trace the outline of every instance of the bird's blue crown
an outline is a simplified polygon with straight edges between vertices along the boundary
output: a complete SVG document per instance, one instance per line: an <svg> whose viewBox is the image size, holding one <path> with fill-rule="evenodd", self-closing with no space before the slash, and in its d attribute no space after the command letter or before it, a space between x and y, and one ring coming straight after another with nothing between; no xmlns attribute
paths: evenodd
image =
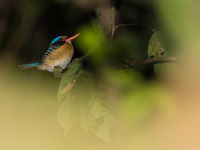
<svg viewBox="0 0 200 150"><path fill-rule="evenodd" d="M62 37L63 36L58 36L52 40L50 44L53 44L60 40Z"/></svg>

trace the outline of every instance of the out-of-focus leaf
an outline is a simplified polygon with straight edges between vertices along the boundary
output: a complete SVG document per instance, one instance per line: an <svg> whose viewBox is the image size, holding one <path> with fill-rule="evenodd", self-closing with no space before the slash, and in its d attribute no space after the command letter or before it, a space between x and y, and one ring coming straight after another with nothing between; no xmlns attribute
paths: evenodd
<svg viewBox="0 0 200 150"><path fill-rule="evenodd" d="M195 9L194 5L196 4L198 6L195 1L179 0L174 1L170 0L166 0L160 1L161 0L156 0L155 3L155 5L157 8L161 19L167 29L167 31L171 34L174 39L176 39L176 42L180 43L182 46L191 42L190 41L191 39L192 41L195 33L196 34L200 35L198 34L200 33L196 31L199 29L198 21L199 20L194 18L196 17L191 17L191 15L196 15L199 13L194 13ZM180 11L183 10L185 11ZM190 34L193 33L194 33L194 34Z"/></svg>
<svg viewBox="0 0 200 150"><path fill-rule="evenodd" d="M80 127L88 134L94 134L98 137L104 141L109 141L111 134L111 130L112 126L111 121L111 114L109 110L107 105L106 100L102 99L100 94L97 94L98 92L91 75L87 71L82 69L80 64L75 64L70 67L61 81L58 93L59 108L58 111L58 119L64 130L66 135L72 127L76 125Z"/></svg>
<svg viewBox="0 0 200 150"><path fill-rule="evenodd" d="M78 30L79 33L81 33L81 35L77 40L77 44L80 48L82 50L85 52L92 51L93 55L92 55L91 59L93 59L93 61L103 61L105 59L105 55L108 47L106 48L105 49L106 44L107 46L105 38L103 33L98 25L99 24L95 21L94 20L93 27L89 25L85 25L81 27Z"/></svg>
<svg viewBox="0 0 200 150"><path fill-rule="evenodd" d="M71 97L72 96L70 91L76 82L77 78L78 79L82 72L81 68L81 64L77 63L73 65L66 71L66 72L60 83L58 93L58 102L60 103L58 111L58 119L62 127L64 128L65 133L66 135L74 124L72 107L73 103L73 99L69 97Z"/></svg>
<svg viewBox="0 0 200 150"><path fill-rule="evenodd" d="M124 97L122 102L121 104L121 108L122 116L126 125L136 126L136 127L145 121L151 119L153 114L154 115L163 115L165 116L173 114L174 110L174 106L172 100L172 99L169 93L158 85L152 83L150 84L145 86L134 91L135 92L130 92Z"/></svg>
<svg viewBox="0 0 200 150"><path fill-rule="evenodd" d="M81 34L80 38L77 39L78 42L77 42L84 51L87 51L88 49L95 48L100 44L99 33L100 35L99 31L95 30L97 29L93 30L94 29L90 26L88 25L84 25L86 26L83 26L78 30Z"/></svg>
<svg viewBox="0 0 200 150"><path fill-rule="evenodd" d="M142 78L140 74L132 69L128 69L124 70L125 69L118 69L120 70L110 71L109 70L108 75L107 77L111 82L115 83L116 86L137 86L137 87L141 84Z"/></svg>
<svg viewBox="0 0 200 150"><path fill-rule="evenodd" d="M106 100L102 98L100 97L102 96L96 96L91 100L90 105L90 112L92 116L91 125L91 131L96 135L103 140L107 142L110 141L111 137L112 127L113 129L112 122L112 116L110 110L108 109L108 105Z"/></svg>
<svg viewBox="0 0 200 150"><path fill-rule="evenodd" d="M81 68L81 64L80 63L76 63L74 64L67 70L60 83L58 91L58 100L59 102L63 100L62 99L64 98L64 96L68 95L69 90L72 88L76 81L78 79L82 72Z"/></svg>

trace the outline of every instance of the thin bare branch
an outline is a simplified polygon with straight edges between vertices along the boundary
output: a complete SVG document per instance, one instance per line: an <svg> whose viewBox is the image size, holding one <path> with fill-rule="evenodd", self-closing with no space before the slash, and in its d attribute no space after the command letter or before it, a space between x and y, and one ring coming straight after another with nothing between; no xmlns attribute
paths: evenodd
<svg viewBox="0 0 200 150"><path fill-rule="evenodd" d="M141 65L151 64L166 63L172 63L177 62L177 58L173 57L155 57L153 58L146 59L144 60L134 61L130 61L124 64L123 66L129 68L133 67L137 67Z"/></svg>
<svg viewBox="0 0 200 150"><path fill-rule="evenodd" d="M112 40L113 39L116 28L115 22L116 16L116 9L114 6L112 9L112 19L111 32L111 42Z"/></svg>
<svg viewBox="0 0 200 150"><path fill-rule="evenodd" d="M149 26L143 23L128 23L126 24L120 24L115 26L115 30L119 29L118 28L130 26L143 26L147 28L152 31L154 31L154 29L153 29Z"/></svg>
<svg viewBox="0 0 200 150"><path fill-rule="evenodd" d="M143 23L130 23L126 24L119 24L114 26L114 28L112 28L111 40L113 38L116 31L120 28L131 26L143 26L147 28L148 29L153 32L155 30L153 29L149 26Z"/></svg>

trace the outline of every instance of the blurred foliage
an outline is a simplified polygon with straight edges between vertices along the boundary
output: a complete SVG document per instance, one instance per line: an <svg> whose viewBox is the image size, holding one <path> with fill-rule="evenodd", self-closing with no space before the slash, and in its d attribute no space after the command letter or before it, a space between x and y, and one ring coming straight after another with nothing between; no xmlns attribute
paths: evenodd
<svg viewBox="0 0 200 150"><path fill-rule="evenodd" d="M62 79L59 87L58 96L59 105L58 116L59 121L61 125L64 129L66 135L74 125L80 126L88 134L93 133L103 140L105 141L109 141L111 137L112 121L111 113L107 105L108 101L99 94L94 84L96 84L92 80L92 76L85 70L83 70L80 64L75 64L69 68ZM84 89L83 87L84 84Z"/></svg>
<svg viewBox="0 0 200 150"><path fill-rule="evenodd" d="M93 22L93 29L91 25L84 25L79 28L81 29L78 29L78 32L81 33L81 37L77 39L77 43L80 49L82 49L84 53L91 52L93 53L92 61L98 62L102 62L106 60L106 54L107 48L106 47L107 45L105 36L101 30L101 29L96 22Z"/></svg>
<svg viewBox="0 0 200 150"><path fill-rule="evenodd" d="M126 94L120 106L121 106L122 117L126 125L133 127L135 126L138 127L146 121L151 120L152 115L154 115L154 113L159 112L160 115L169 116L173 114L174 112L174 104L172 103L172 99L169 94L168 92L158 85L157 85L153 83L148 83L150 84L143 84L144 87L138 87L137 89L133 89L134 92L130 92Z"/></svg>
<svg viewBox="0 0 200 150"><path fill-rule="evenodd" d="M60 137L64 141L59 148L59 140L44 138L40 140L33 139L29 141L38 141L38 145L47 143L45 148L37 146L38 149L84 149L100 149L103 144L108 143L113 146L109 149L136 149L140 150L147 149L174 149L173 144L168 143L171 139L175 144L181 142L175 149L185 149L183 145L190 141L194 136L188 136L189 140L182 141L183 134L191 131L197 123L193 123L193 117L199 113L198 109L194 114L190 112L198 106L193 99L199 100L199 56L199 7L199 2L193 0L189 1L181 0L148 1L130 0L75 0L23 0L11 1L0 1L0 61L1 67L0 71L1 91L0 95L2 123L3 134L9 144L19 140L18 136L24 132L23 140L29 135L25 132L34 128L30 136L38 137L43 128L45 134L55 137L48 133L56 134L55 138ZM55 78L51 73L32 70L22 72L16 71L17 65L22 62L32 62L39 59L53 38L59 35L73 35L80 32L80 36L73 42L75 52L73 62L66 70L61 80ZM150 60L154 58L159 58L172 57L179 57L191 60L175 64L139 63L144 60ZM44 123L49 116L52 117L57 112L58 122L63 127L66 137L60 135L61 131L52 132L53 128ZM28 148L35 148L33 142L24 142ZM8 130L11 137L15 133L15 138L8 139L5 132ZM55 93L57 88L58 110L55 104ZM26 119L31 122L30 128L23 130L27 123ZM138 65L131 67L126 62L138 63ZM39 118L44 124L40 129L40 121L33 122ZM189 128L184 129L186 122L191 122ZM43 115L50 112L47 107L52 107L51 115ZM16 112L20 112L20 117L15 120ZM18 119L23 126L18 130ZM55 147L48 146L55 142L58 142ZM17 128L12 131L12 122ZM54 124L56 116L55 117L49 124ZM29 110L33 113L29 116ZM44 120L41 116L47 117ZM38 128L40 132L35 132ZM87 140L89 144L85 144ZM86 54L85 58L81 59Z"/></svg>

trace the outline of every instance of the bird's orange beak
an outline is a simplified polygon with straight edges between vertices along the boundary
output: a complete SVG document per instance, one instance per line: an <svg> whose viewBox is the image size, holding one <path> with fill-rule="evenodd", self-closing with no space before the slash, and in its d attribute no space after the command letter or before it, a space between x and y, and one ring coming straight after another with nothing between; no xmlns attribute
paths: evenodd
<svg viewBox="0 0 200 150"><path fill-rule="evenodd" d="M81 33L79 33L75 35L64 40L67 42L71 41L78 37L80 34Z"/></svg>

